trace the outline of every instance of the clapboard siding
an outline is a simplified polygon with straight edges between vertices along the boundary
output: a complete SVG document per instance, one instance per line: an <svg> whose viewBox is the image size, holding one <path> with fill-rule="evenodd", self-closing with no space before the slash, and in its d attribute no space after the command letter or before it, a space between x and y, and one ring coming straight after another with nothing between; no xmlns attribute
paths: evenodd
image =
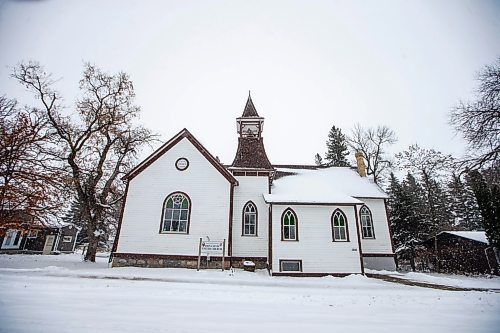
<svg viewBox="0 0 500 333"><path fill-rule="evenodd" d="M391 240L385 207L383 199L366 199L360 198L370 210L372 214L373 224L375 236L375 239L361 239L362 249L363 253L392 254ZM360 235L362 235L361 224L360 226ZM358 206L358 215L359 213L359 209L363 206Z"/></svg>
<svg viewBox="0 0 500 333"><path fill-rule="evenodd" d="M273 272L280 272L279 260L288 259L297 259L302 260L302 268L304 273L361 273L361 268L356 227L355 211L353 206L306 206L294 205L290 206L272 205L272 240ZM288 207L292 208L298 217L298 241L281 241L281 215ZM333 242L332 238L331 219L332 214L337 208L341 209L347 217L350 242Z"/></svg>
<svg viewBox="0 0 500 333"><path fill-rule="evenodd" d="M123 217L117 252L128 253L147 253L177 255L197 255L198 251L199 238L216 240L228 239L229 212L230 198L230 183L185 137L177 144L130 181L127 199ZM163 202L168 195L178 191L184 192L190 197L192 206L189 230L189 234L159 234ZM188 158L190 167L184 171L176 170L175 163L179 157Z"/></svg>
<svg viewBox="0 0 500 333"><path fill-rule="evenodd" d="M265 202L262 194L267 193L269 184L268 177L258 176L260 177L247 176L237 177L239 185L235 188L234 195L233 230L233 256L244 257L267 257L268 253L268 206ZM242 228L243 208L248 201L252 201L256 205L257 211L257 236L242 236Z"/></svg>

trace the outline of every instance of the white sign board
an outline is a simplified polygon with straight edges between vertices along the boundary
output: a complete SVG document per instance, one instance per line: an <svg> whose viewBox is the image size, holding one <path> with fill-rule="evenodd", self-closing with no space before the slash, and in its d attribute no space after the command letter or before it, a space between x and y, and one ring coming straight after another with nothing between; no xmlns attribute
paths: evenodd
<svg viewBox="0 0 500 333"><path fill-rule="evenodd" d="M219 255L223 255L224 247L224 241L202 241L201 246L201 253L205 254L206 255L215 255L215 256Z"/></svg>
<svg viewBox="0 0 500 333"><path fill-rule="evenodd" d="M225 239L221 241L203 241L201 237L199 240L198 257L198 261L197 270L201 269L200 268L201 262L201 256L204 255L206 256L207 268L208 264L211 255L216 256L220 256L222 260L222 269L224 272L225 266Z"/></svg>

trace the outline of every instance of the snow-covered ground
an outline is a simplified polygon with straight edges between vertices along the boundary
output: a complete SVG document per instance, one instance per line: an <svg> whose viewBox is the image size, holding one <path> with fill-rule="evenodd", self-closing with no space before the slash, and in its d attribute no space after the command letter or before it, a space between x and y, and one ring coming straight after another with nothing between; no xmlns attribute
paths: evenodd
<svg viewBox="0 0 500 333"><path fill-rule="evenodd" d="M500 277L496 276L475 276L455 275L451 275L435 273L429 273L409 272L405 273L386 271L365 270L367 273L371 273L390 276L406 280L440 285L460 288L483 289L498 289L500 292Z"/></svg>
<svg viewBox="0 0 500 333"><path fill-rule="evenodd" d="M91 331L114 332L260 332L277 331L296 332L427 332L500 332L500 292L447 291L395 284L362 276L311 278L268 277L266 270L253 273L241 271L200 271L179 269L108 268L106 257L98 258L98 263L83 263L79 254L53 256L0 255L0 332L87 332ZM432 276L424 274L407 274L406 278L421 281L437 279L429 282L476 288L500 288L500 278L467 278L455 276Z"/></svg>

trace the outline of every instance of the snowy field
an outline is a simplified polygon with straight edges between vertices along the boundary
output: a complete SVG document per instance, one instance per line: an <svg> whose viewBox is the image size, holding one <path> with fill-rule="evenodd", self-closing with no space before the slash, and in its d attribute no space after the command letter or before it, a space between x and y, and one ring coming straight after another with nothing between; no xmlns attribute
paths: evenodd
<svg viewBox="0 0 500 333"><path fill-rule="evenodd" d="M448 291L401 285L361 276L312 278L269 277L266 271L251 273L238 270L231 272L170 269L108 268L106 258L98 258L98 263L83 263L79 254L53 256L0 255L0 332L182 332L355 332L426 332L500 332L500 292ZM500 289L500 278L470 278L451 276L432 276L424 274L410 274L402 278L466 287Z"/></svg>

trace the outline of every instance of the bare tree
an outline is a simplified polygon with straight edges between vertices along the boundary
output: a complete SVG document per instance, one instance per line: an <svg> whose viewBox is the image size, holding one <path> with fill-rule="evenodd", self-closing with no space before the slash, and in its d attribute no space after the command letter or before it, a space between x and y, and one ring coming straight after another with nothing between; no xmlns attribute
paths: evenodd
<svg viewBox="0 0 500 333"><path fill-rule="evenodd" d="M408 147L408 149L400 153L396 154L396 163L398 167L421 177L421 180L425 182L431 179L437 179L446 176L448 176L454 163L454 158L450 155L446 155L433 149L429 149L421 148L417 143Z"/></svg>
<svg viewBox="0 0 500 333"><path fill-rule="evenodd" d="M41 110L46 116L53 136L58 142L60 149L54 152L65 165L60 170L62 178L66 179L76 194L82 209L82 217L85 221L89 246L85 260L95 261L99 235L106 231L106 211L112 209L118 202L116 191L121 187L120 176L130 168L139 150L142 146L155 140L155 136L148 129L132 124L141 109L133 103L135 93L128 75L122 72L114 75L107 75L91 64L85 64L80 86L82 96L76 103L73 114L65 116L61 97L52 87L54 82L38 63L31 62L17 66L14 70L12 76L33 93L41 102Z"/></svg>
<svg viewBox="0 0 500 333"><path fill-rule="evenodd" d="M500 57L495 64L486 66L478 75L479 86L477 90L477 97L476 101L470 102L465 102L461 101L458 106L452 109L450 116L451 123L457 132L462 134L468 144L468 149L467 156L460 162L460 166L470 169L478 169L484 167L488 167L500 163Z"/></svg>
<svg viewBox="0 0 500 333"><path fill-rule="evenodd" d="M394 144L397 140L395 133L388 126L379 126L376 128L365 128L358 124L357 123L348 138L348 144L353 151L362 153L366 161L367 174L372 175L375 183L379 183L383 174L390 168L391 164L386 150L390 145Z"/></svg>

